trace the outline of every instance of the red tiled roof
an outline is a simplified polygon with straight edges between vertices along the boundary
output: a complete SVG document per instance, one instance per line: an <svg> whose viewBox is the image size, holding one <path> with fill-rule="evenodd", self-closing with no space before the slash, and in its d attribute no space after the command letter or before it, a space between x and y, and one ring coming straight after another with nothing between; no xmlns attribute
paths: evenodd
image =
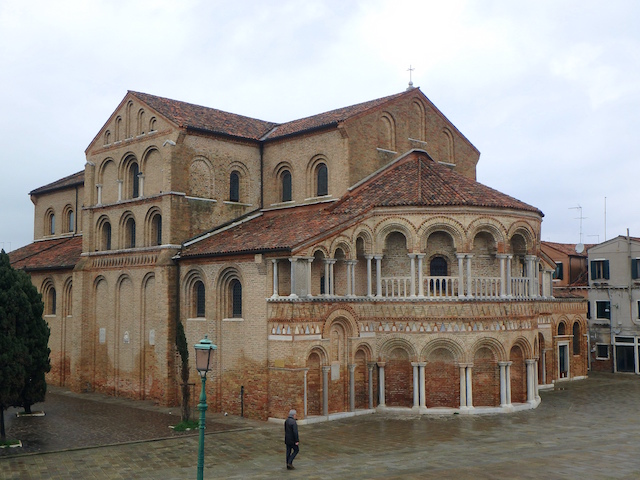
<svg viewBox="0 0 640 480"><path fill-rule="evenodd" d="M347 227L375 207L404 206L465 206L503 208L535 212L542 216L538 209L467 178L431 160L425 152L412 151L356 186L336 203L294 207L285 209L265 211L255 217L202 238L187 246L180 255L184 258L192 256L229 254L275 250L291 250L320 236L329 235Z"/></svg>
<svg viewBox="0 0 640 480"><path fill-rule="evenodd" d="M504 208L534 212L543 215L539 209L468 178L433 160L425 152L414 150L401 157L356 186L335 205L334 210L368 209L372 206L427 206L431 207L444 206L458 206Z"/></svg>
<svg viewBox="0 0 640 480"><path fill-rule="evenodd" d="M79 259L82 252L82 235L60 238L34 242L9 253L11 265L15 268L29 271L34 270L65 269L73 268Z"/></svg>
<svg viewBox="0 0 640 480"><path fill-rule="evenodd" d="M408 92L403 92L392 95L369 101L354 105L333 110L323 113L300 119L278 125L268 136L268 139L273 139L285 136L315 129L331 125L335 125L352 117L406 94Z"/></svg>
<svg viewBox="0 0 640 480"><path fill-rule="evenodd" d="M300 119L280 124L260 120L211 108L156 96L139 92L130 91L128 92L161 114L181 127L190 128L255 140L262 140L273 139L333 125L406 94L406 92L396 94Z"/></svg>
<svg viewBox="0 0 640 480"><path fill-rule="evenodd" d="M35 195L56 190L82 185L84 184L84 170L76 173L55 181L44 186L42 186L33 190L28 194Z"/></svg>
<svg viewBox="0 0 640 480"><path fill-rule="evenodd" d="M328 210L327 204L316 204L291 208L264 211L258 216L234 227L229 228L188 246L180 253L183 258L192 256L226 254L275 250L289 250L307 240L315 237L349 220L352 216L343 214L331 215Z"/></svg>
<svg viewBox="0 0 640 480"><path fill-rule="evenodd" d="M133 91L128 92L176 124L180 127L191 128L248 139L259 140L274 127L276 123L264 121L211 108Z"/></svg>
<svg viewBox="0 0 640 480"><path fill-rule="evenodd" d="M589 248L595 246L595 244L585 244L583 252L579 254L575 250L577 244L565 243L560 243L545 241L540 242L543 246L547 246L553 249L566 255L571 256L587 257L587 252Z"/></svg>

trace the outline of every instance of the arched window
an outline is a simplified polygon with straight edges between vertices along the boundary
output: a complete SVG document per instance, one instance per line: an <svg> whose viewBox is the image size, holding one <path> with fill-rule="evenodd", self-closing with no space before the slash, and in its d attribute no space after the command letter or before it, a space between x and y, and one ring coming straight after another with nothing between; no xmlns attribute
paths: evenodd
<svg viewBox="0 0 640 480"><path fill-rule="evenodd" d="M447 267L447 263L445 257L437 256L432 259L430 263L430 276L447 276L448 271Z"/></svg>
<svg viewBox="0 0 640 480"><path fill-rule="evenodd" d="M104 145L107 145L111 143L111 132L108 130L106 130L104 136Z"/></svg>
<svg viewBox="0 0 640 480"><path fill-rule="evenodd" d="M71 232L75 231L74 215L74 211L69 204L65 209L64 214L64 231L68 233Z"/></svg>
<svg viewBox="0 0 640 480"><path fill-rule="evenodd" d="M109 222L107 222L103 225L102 232L102 240L103 250L111 250L112 246L111 237L111 226Z"/></svg>
<svg viewBox="0 0 640 480"><path fill-rule="evenodd" d="M236 318L242 318L242 286L239 280L236 279L232 281L231 288L231 304L232 306L231 317Z"/></svg>
<svg viewBox="0 0 640 480"><path fill-rule="evenodd" d="M155 117L152 117L149 122L149 132L153 132L156 131L156 124L157 122Z"/></svg>
<svg viewBox="0 0 640 480"><path fill-rule="evenodd" d="M122 139L121 137L123 133L122 128L122 119L121 117L117 117L115 121L115 141L117 142L121 140Z"/></svg>
<svg viewBox="0 0 640 480"><path fill-rule="evenodd" d="M56 292L54 286L50 282L48 279L43 289L44 311L44 315L55 315L57 308L56 301L57 303Z"/></svg>
<svg viewBox="0 0 640 480"><path fill-rule="evenodd" d="M558 335L561 336L565 335L565 326L564 322L560 322L558 326Z"/></svg>
<svg viewBox="0 0 640 480"><path fill-rule="evenodd" d="M206 300L204 283L199 280L194 283L193 290L193 296L194 304L193 309L195 313L195 317L201 318L205 316L205 300Z"/></svg>
<svg viewBox="0 0 640 480"><path fill-rule="evenodd" d="M281 175L281 183L282 195L281 202L287 202L292 200L292 177L290 171L284 170Z"/></svg>
<svg viewBox="0 0 640 480"><path fill-rule="evenodd" d="M130 189L131 194L131 198L138 198L139 194L139 167L137 162L133 162L129 168L129 181L131 186Z"/></svg>
<svg viewBox="0 0 640 480"><path fill-rule="evenodd" d="M135 248L136 244L136 227L134 218L131 217L126 220L125 225L125 248Z"/></svg>
<svg viewBox="0 0 640 480"><path fill-rule="evenodd" d="M152 245L162 245L162 216L158 213L153 216L151 223L151 239Z"/></svg>
<svg viewBox="0 0 640 480"><path fill-rule="evenodd" d="M580 350L581 336L580 326L578 322L573 323L573 353L574 355L578 355L580 354Z"/></svg>
<svg viewBox="0 0 640 480"><path fill-rule="evenodd" d="M328 171L327 167L323 162L317 165L315 174L316 178L316 196L323 196L328 195Z"/></svg>
<svg viewBox="0 0 640 480"><path fill-rule="evenodd" d="M233 202L240 202L240 175L237 171L233 171L230 175L230 187L229 200Z"/></svg>
<svg viewBox="0 0 640 480"><path fill-rule="evenodd" d="M55 215L53 211L54 210L48 210L46 214L45 221L45 234L48 235L54 235L55 233Z"/></svg>

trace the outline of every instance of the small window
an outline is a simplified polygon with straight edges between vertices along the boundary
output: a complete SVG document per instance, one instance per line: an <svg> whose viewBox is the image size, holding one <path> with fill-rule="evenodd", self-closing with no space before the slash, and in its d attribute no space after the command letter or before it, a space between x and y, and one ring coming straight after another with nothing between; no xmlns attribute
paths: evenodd
<svg viewBox="0 0 640 480"><path fill-rule="evenodd" d="M325 280L325 276L323 274L320 279L320 294L322 295L326 294Z"/></svg>
<svg viewBox="0 0 640 480"><path fill-rule="evenodd" d="M136 227L134 218L128 218L125 224L125 231L126 239L125 248L135 248L136 244Z"/></svg>
<svg viewBox="0 0 640 480"><path fill-rule="evenodd" d="M242 318L242 286L239 280L235 280L232 284L232 318Z"/></svg>
<svg viewBox="0 0 640 480"><path fill-rule="evenodd" d="M316 167L316 196L324 196L328 195L328 172L327 167L323 162Z"/></svg>
<svg viewBox="0 0 640 480"><path fill-rule="evenodd" d="M138 164L134 162L131 166L130 169L131 194L131 198L139 198L139 169Z"/></svg>
<svg viewBox="0 0 640 480"><path fill-rule="evenodd" d="M54 235L55 233L55 215L52 210L46 213L46 217L45 234L47 235Z"/></svg>
<svg viewBox="0 0 640 480"><path fill-rule="evenodd" d="M562 321L558 326L558 336L563 336L566 334L565 331L565 325Z"/></svg>
<svg viewBox="0 0 640 480"><path fill-rule="evenodd" d="M596 355L597 359L604 360L608 360L609 358L609 345L607 344L596 344Z"/></svg>
<svg viewBox="0 0 640 480"><path fill-rule="evenodd" d="M599 319L610 319L610 302L608 301L596 301L596 318Z"/></svg>
<svg viewBox="0 0 640 480"><path fill-rule="evenodd" d="M102 250L111 250L112 246L111 237L111 226L109 222L105 222L102 227Z"/></svg>
<svg viewBox="0 0 640 480"><path fill-rule="evenodd" d="M580 330L580 326L578 322L573 323L573 354L575 355L580 355L581 334Z"/></svg>
<svg viewBox="0 0 640 480"><path fill-rule="evenodd" d="M288 202L292 200L292 178L291 174L287 169L281 174L282 190L282 202Z"/></svg>
<svg viewBox="0 0 640 480"><path fill-rule="evenodd" d="M640 279L640 258L635 258L631 260L631 271L632 279Z"/></svg>
<svg viewBox="0 0 640 480"><path fill-rule="evenodd" d="M430 276L447 276L447 271L448 271L446 259L440 256L437 256L432 259L430 263Z"/></svg>
<svg viewBox="0 0 640 480"><path fill-rule="evenodd" d="M53 286L49 286L45 293L45 315L55 315L56 313L57 307L56 303L57 301L55 288Z"/></svg>
<svg viewBox="0 0 640 480"><path fill-rule="evenodd" d="M562 280L563 278L563 263L561 262L556 262L556 268L553 274L553 279Z"/></svg>
<svg viewBox="0 0 640 480"><path fill-rule="evenodd" d="M587 319L591 319L592 318L591 313L591 302L588 301L587 304Z"/></svg>
<svg viewBox="0 0 640 480"><path fill-rule="evenodd" d="M75 225L74 212L73 210L69 210L67 214L67 232L71 232L75 231Z"/></svg>
<svg viewBox="0 0 640 480"><path fill-rule="evenodd" d="M162 218L160 214L157 214L153 217L151 225L152 229L151 235L152 245L162 245Z"/></svg>
<svg viewBox="0 0 640 480"><path fill-rule="evenodd" d="M230 189L229 200L233 202L240 202L240 176L237 171L233 171L230 175Z"/></svg>
<svg viewBox="0 0 640 480"><path fill-rule="evenodd" d="M591 276L591 280L603 280L601 279L609 280L609 260L595 260L590 262Z"/></svg>
<svg viewBox="0 0 640 480"><path fill-rule="evenodd" d="M205 316L205 289L203 281L197 281L194 286L195 300L195 309L196 317L200 318Z"/></svg>
<svg viewBox="0 0 640 480"><path fill-rule="evenodd" d="M637 318L640 318L640 299L637 303Z"/></svg>

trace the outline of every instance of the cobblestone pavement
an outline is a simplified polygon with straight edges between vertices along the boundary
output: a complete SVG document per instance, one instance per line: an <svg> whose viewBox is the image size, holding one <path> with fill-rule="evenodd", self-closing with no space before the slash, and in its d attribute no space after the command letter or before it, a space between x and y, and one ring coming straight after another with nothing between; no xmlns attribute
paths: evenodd
<svg viewBox="0 0 640 480"><path fill-rule="evenodd" d="M301 448L294 472L285 469L282 425L211 414L205 442L205 478L268 479L292 478L309 479L402 479L409 478L432 479L639 479L640 472L640 377L625 375L591 374L589 379L561 384L554 390L541 392L542 402L538 409L506 415L467 416L367 415L331 422L300 426ZM74 416L67 420L68 433L54 440L58 448L67 440L71 449L47 453L26 454L15 449L0 456L0 479L182 479L195 477L198 445L197 435L151 440L155 435L142 435L142 431L155 432L165 429L169 411L135 403L57 393L51 395L45 404L47 416L32 419L34 426L20 430L26 445L30 435L46 428L56 415L49 405L51 397L60 396L53 403L70 399L98 403L107 419L96 435L81 432L90 425L83 423L73 428ZM145 427L132 426L139 436L138 442L116 444L130 429L118 417L125 410L130 410L126 419L147 418ZM78 448L74 438L90 438L111 445L94 448ZM11 421L10 436L21 428L22 417ZM38 452L47 450L46 439L42 439Z"/></svg>

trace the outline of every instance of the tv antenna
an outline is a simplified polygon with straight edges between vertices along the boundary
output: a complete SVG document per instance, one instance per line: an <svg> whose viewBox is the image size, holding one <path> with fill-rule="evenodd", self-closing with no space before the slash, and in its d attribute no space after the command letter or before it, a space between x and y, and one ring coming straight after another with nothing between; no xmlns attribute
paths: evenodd
<svg viewBox="0 0 640 480"><path fill-rule="evenodd" d="M582 212L582 208L579 204L575 207L569 207L569 209L574 209L579 210L579 217L575 218L580 220L579 226L580 224L579 237L579 243L582 244L583 231L582 228L582 220L587 218L588 217L583 217Z"/></svg>

